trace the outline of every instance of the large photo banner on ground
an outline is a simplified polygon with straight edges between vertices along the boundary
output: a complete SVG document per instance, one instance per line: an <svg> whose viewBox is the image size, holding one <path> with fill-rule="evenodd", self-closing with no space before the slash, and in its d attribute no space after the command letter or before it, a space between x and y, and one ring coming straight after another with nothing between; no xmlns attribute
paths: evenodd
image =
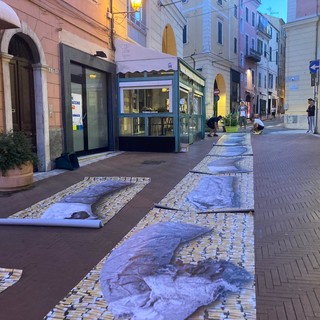
<svg viewBox="0 0 320 320"><path fill-rule="evenodd" d="M83 227L96 228L102 227L106 223L116 214L139 192L150 182L150 178L132 177L87 177L82 181L56 194L51 197L39 202L28 208L18 212L5 219L0 219L0 224L5 225L30 225L53 226Z"/></svg>
<svg viewBox="0 0 320 320"><path fill-rule="evenodd" d="M224 211L242 211L244 212L253 210L254 206L253 189L253 174L248 173L240 174L218 175L220 176L197 173L189 173L178 185L168 193L166 197L161 200L156 206L162 208L186 211L197 213Z"/></svg>
<svg viewBox="0 0 320 320"><path fill-rule="evenodd" d="M98 264L76 287L47 314L45 320L102 319L118 319L120 314L125 319L140 319L149 320L158 319L175 320L184 319L201 320L205 318L209 320L224 319L227 314L229 319L255 319L254 253L253 214L220 213L200 215L179 211L173 215L171 210L167 210L155 208L151 210L143 220L103 259ZM126 250L126 255L122 254L122 250Z"/></svg>

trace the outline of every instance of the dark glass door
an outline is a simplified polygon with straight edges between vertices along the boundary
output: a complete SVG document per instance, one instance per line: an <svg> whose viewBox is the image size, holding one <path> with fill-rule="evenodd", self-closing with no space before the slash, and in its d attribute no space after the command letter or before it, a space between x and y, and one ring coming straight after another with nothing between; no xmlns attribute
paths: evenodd
<svg viewBox="0 0 320 320"><path fill-rule="evenodd" d="M80 154L87 154L102 151L108 149L108 126L107 103L107 90L106 75L103 73L93 69L90 69L80 65L72 64L71 67L72 72L71 77L72 114L72 121L73 141L74 151Z"/></svg>

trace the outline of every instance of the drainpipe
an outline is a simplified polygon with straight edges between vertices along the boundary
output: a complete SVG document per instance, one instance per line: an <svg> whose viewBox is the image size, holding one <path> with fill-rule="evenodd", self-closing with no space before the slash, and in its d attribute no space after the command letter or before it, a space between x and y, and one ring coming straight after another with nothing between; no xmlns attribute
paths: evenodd
<svg viewBox="0 0 320 320"><path fill-rule="evenodd" d="M110 22L111 32L110 30L111 46L112 50L115 51L114 38L114 25L113 8L113 0L109 0L109 6L110 4L109 12L111 17Z"/></svg>

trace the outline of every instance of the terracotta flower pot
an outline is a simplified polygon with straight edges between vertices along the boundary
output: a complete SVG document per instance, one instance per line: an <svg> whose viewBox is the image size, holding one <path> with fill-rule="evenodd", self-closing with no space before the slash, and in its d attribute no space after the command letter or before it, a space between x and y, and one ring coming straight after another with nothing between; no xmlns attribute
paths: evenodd
<svg viewBox="0 0 320 320"><path fill-rule="evenodd" d="M33 166L31 162L28 162L28 163L21 166L21 168L16 167L15 169L8 170L4 176L0 171L0 191L5 191L5 192L21 190L27 188L31 186L33 182Z"/></svg>

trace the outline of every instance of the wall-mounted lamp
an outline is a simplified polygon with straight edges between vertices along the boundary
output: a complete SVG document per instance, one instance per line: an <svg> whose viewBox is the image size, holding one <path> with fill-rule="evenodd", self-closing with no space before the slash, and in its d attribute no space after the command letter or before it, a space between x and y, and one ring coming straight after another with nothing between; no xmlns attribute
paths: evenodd
<svg viewBox="0 0 320 320"><path fill-rule="evenodd" d="M111 10L107 12L107 18L109 19L113 19L113 16L117 14L123 14L134 13L140 10L140 9L142 5L142 0L131 0L130 3L131 3L131 7L133 10L134 11L117 12L113 12L112 7L112 1L111 4Z"/></svg>
<svg viewBox="0 0 320 320"><path fill-rule="evenodd" d="M95 51L97 52L93 55L96 57L107 58L107 56L105 52L103 51Z"/></svg>

